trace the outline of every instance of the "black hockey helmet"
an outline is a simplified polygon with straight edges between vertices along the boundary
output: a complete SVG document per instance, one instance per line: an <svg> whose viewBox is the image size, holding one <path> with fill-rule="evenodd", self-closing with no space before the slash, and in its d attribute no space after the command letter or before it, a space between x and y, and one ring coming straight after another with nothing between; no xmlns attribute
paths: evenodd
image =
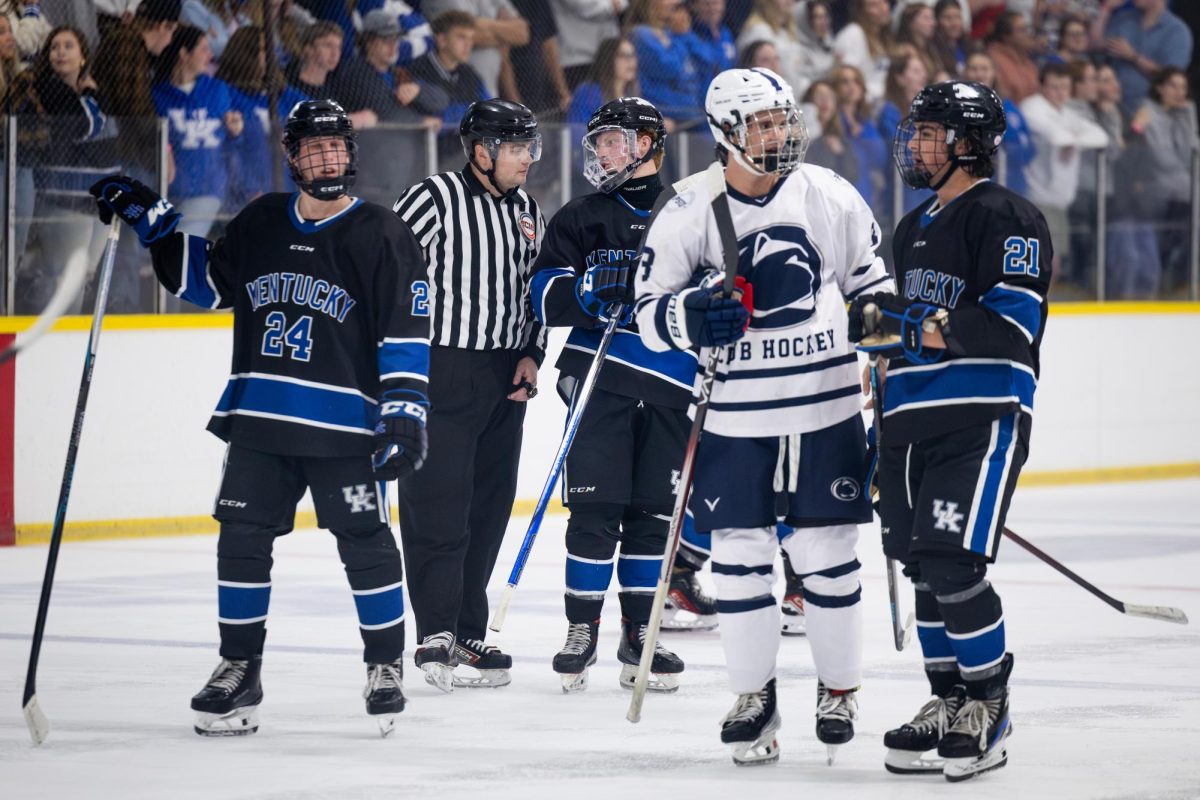
<svg viewBox="0 0 1200 800"><path fill-rule="evenodd" d="M664 150L667 134L664 118L654 105L641 97L621 97L604 104L593 113L587 124L587 131L582 141L585 159L583 175L594 187L603 192L610 192L620 187L644 164ZM604 167L597 152L597 140L604 132L621 131L625 133L625 149L628 163L618 168ZM637 140L639 132L649 131L653 140L650 150L642 157L637 157Z"/></svg>
<svg viewBox="0 0 1200 800"><path fill-rule="evenodd" d="M959 165L966 164L978 165L971 173L981 177L990 176L990 160L1000 144L1007 127L1002 100L992 88L977 82L953 80L932 84L922 89L912 101L908 115L898 128L893 144L893 158L905 183L913 188L940 188ZM916 132L917 123L930 122L942 124L946 131L947 157L953 167L933 186L933 176L927 165L916 163L909 148L909 143ZM968 143L966 153L958 153L956 145L960 140Z"/></svg>
<svg viewBox="0 0 1200 800"><path fill-rule="evenodd" d="M469 162L486 175L497 190L503 191L496 185L495 166L501 143L506 142L528 142L532 159L537 162L541 153L541 136L538 130L538 123L531 110L522 104L504 100L494 99L474 102L469 106L460 123L459 133L462 145ZM485 170L475 162L474 147L476 143L482 144L492 160L492 169ZM503 193L507 195L516 191L514 187Z"/></svg>
<svg viewBox="0 0 1200 800"><path fill-rule="evenodd" d="M332 100L306 100L296 104L289 113L285 124L282 141L287 154L293 180L301 190L319 200L334 200L346 194L353 182L357 171L357 148L353 126L347 114L340 105ZM344 170L338 176L320 177L305 181L303 174L305 169L320 171L329 154L323 151L306 158L302 165L300 159L300 147L304 138L341 136L345 143L348 159Z"/></svg>

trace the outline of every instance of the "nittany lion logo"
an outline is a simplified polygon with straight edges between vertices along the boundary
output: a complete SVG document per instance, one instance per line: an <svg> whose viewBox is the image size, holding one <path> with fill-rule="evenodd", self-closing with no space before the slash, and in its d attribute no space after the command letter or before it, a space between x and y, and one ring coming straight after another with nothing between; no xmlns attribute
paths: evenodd
<svg viewBox="0 0 1200 800"><path fill-rule="evenodd" d="M801 325L813 316L821 281L822 260L804 229L798 226L779 224L747 234L739 239L739 274L745 275L753 287L754 309L750 327L759 330L777 330Z"/></svg>

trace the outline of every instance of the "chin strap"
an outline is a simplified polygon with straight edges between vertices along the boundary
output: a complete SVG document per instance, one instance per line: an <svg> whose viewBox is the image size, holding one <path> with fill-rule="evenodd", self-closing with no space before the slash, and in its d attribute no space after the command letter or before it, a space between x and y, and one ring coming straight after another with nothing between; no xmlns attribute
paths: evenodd
<svg viewBox="0 0 1200 800"><path fill-rule="evenodd" d="M473 155L471 159L471 164L483 174L487 179L492 188L499 192L501 199L509 200L514 197L519 187L513 187L507 190L501 190L495 176L495 160L493 157L493 168L485 170L478 164Z"/></svg>

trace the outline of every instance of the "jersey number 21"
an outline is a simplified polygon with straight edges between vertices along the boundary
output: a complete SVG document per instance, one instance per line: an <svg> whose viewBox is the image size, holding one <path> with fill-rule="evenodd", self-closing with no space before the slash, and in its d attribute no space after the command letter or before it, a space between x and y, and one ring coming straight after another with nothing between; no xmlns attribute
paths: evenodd
<svg viewBox="0 0 1200 800"><path fill-rule="evenodd" d="M1005 275L1028 275L1035 278L1039 276L1039 262L1040 244L1038 238L1026 238L1015 236L1010 236L1004 241L1005 251L1003 265L1003 271Z"/></svg>

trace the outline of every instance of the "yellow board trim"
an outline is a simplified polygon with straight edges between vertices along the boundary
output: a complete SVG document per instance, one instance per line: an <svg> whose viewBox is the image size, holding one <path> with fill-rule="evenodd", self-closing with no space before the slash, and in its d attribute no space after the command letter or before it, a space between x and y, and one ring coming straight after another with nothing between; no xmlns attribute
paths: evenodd
<svg viewBox="0 0 1200 800"><path fill-rule="evenodd" d="M75 542L172 536L214 534L219 526L210 516L185 516L179 517L80 521L66 523L64 541ZM1170 480L1200 477L1200 461L1183 463L1090 469L1030 472L1020 475L1019 488L1026 489L1107 483ZM16 546L48 544L52 528L52 523L33 523L16 525ZM536 507L536 500L520 499L514 502L512 516L530 516ZM311 510L296 513L295 524L296 529L316 528L316 516ZM561 503L556 497L549 504L546 513L556 515L566 513Z"/></svg>
<svg viewBox="0 0 1200 800"><path fill-rule="evenodd" d="M1165 315L1200 314L1200 302L1178 301L1113 301L1109 302L1063 302L1050 305L1050 316L1127 315ZM177 314L124 314L106 315L102 326L104 330L216 329L232 328L232 314L223 311L212 313ZM90 328L91 316L66 316L57 320L51 330L58 332L87 332ZM19 333L31 327L37 318L30 316L0 317L0 333Z"/></svg>

